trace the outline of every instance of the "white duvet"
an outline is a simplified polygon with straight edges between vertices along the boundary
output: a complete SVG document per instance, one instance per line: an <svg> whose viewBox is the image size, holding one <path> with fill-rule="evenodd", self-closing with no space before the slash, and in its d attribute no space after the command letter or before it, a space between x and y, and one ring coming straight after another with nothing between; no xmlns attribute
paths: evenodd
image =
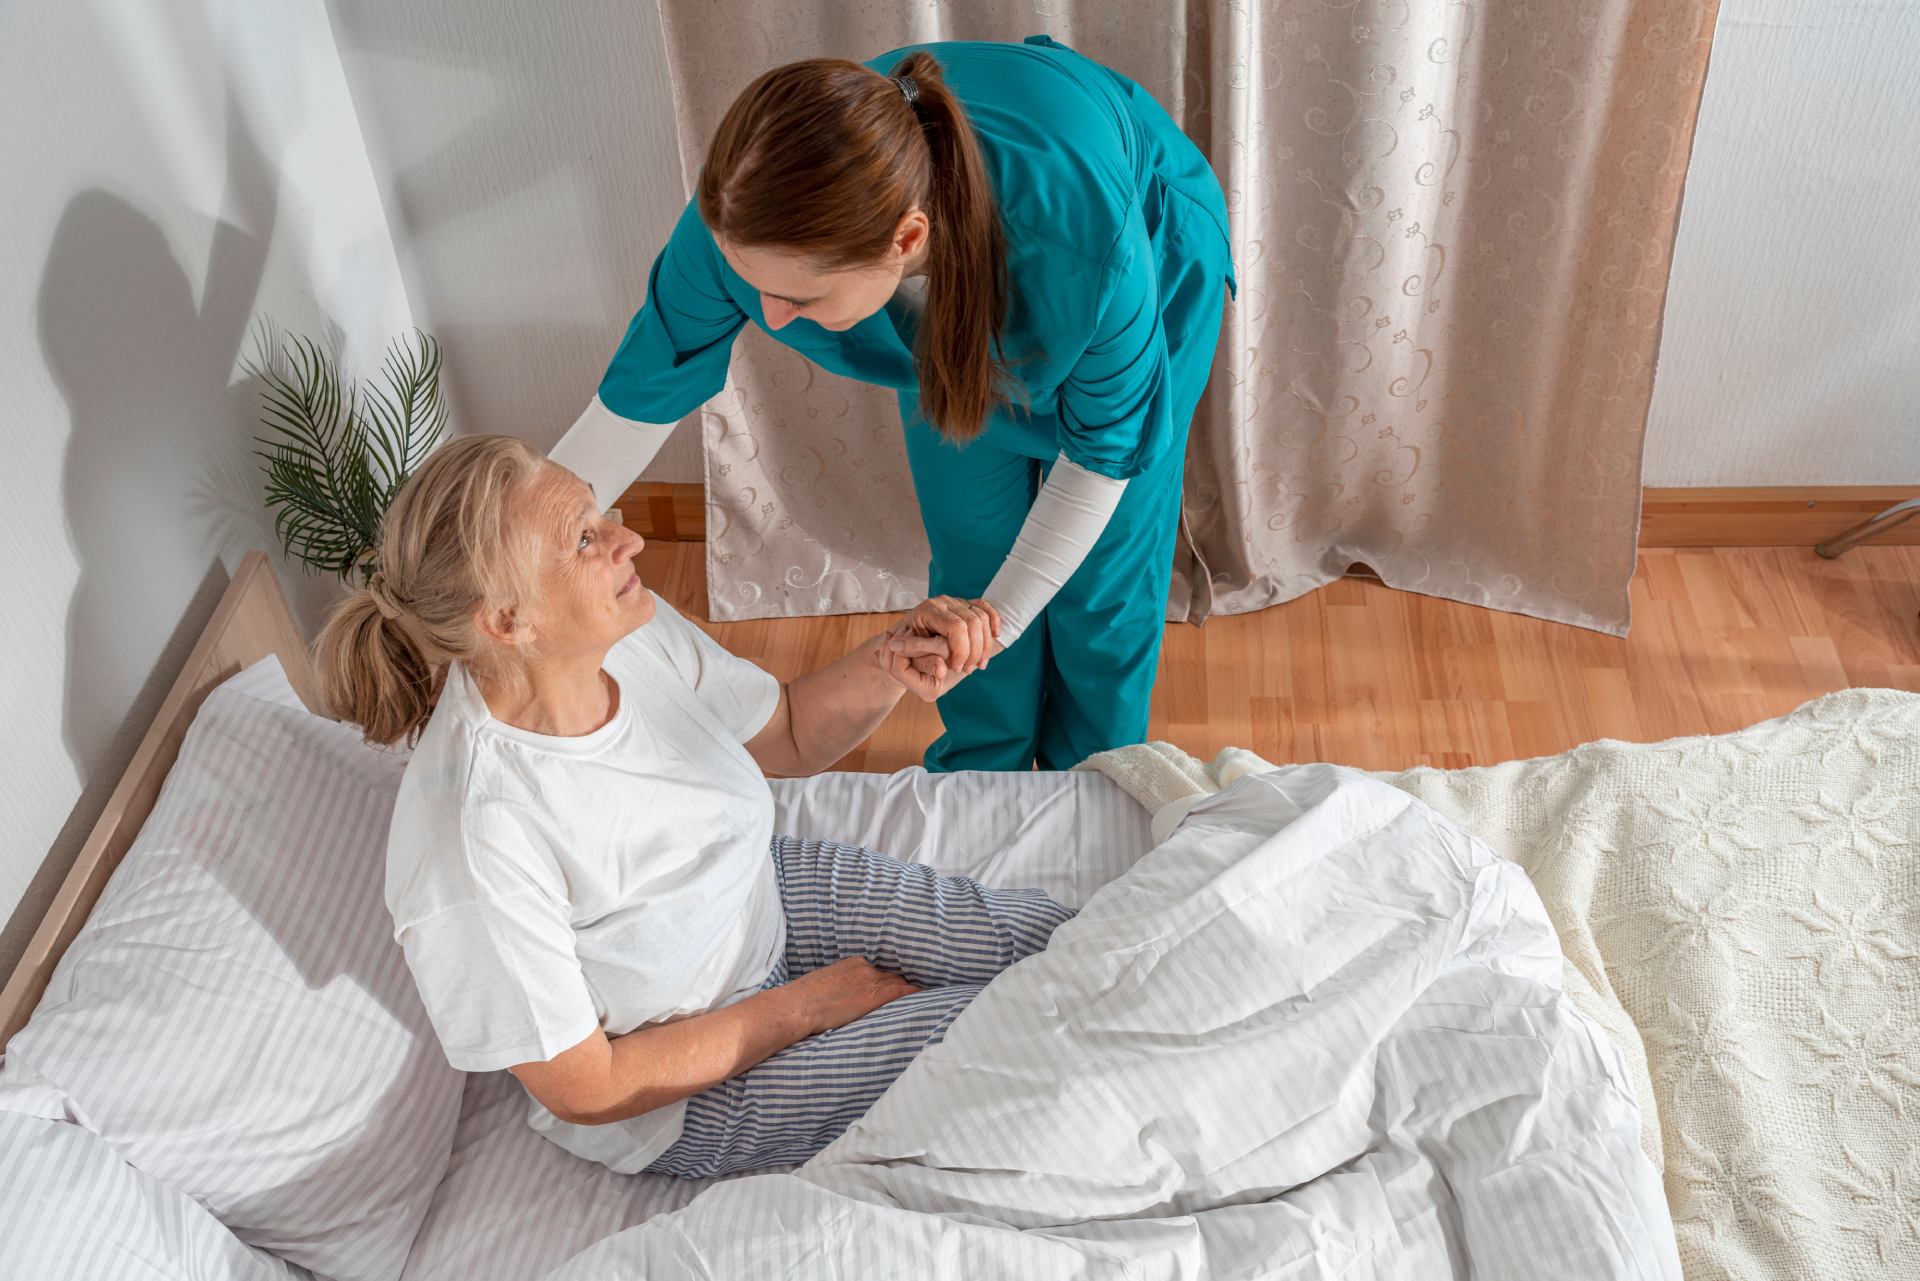
<svg viewBox="0 0 1920 1281"><path fill-rule="evenodd" d="M1400 790L1337 767L1313 764L1249 777L1198 804L1169 838L1090 900L1041 953L1000 976L851 1131L798 1171L721 1183L682 1208L601 1240L549 1275L557 1281L615 1278L1254 1278L1678 1278L1679 1270L1659 1177L1638 1144L1638 1112L1619 1055L1561 994L1562 958L1538 896L1520 869Z"/></svg>

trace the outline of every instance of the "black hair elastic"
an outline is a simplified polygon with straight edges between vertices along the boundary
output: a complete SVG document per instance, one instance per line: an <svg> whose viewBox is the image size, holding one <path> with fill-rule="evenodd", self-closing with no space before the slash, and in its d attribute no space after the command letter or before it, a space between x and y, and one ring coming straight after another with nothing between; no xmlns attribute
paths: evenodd
<svg viewBox="0 0 1920 1281"><path fill-rule="evenodd" d="M891 76L890 79L898 86L909 106L917 112L919 89L917 84L911 77L903 76Z"/></svg>

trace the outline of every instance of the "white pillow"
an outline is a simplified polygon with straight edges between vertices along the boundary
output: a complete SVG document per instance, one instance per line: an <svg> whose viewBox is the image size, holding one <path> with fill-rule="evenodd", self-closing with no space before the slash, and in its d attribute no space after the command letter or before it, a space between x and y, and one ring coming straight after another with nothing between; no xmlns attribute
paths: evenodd
<svg viewBox="0 0 1920 1281"><path fill-rule="evenodd" d="M450 1152L464 1079L444 1058L394 938L382 891L388 823L404 758L367 747L353 730L301 710L276 660L268 659L210 693L196 716L150 817L61 962L30 1022L11 1040L0 1068L0 1108L80 1123L106 1139L129 1163L201 1201L243 1241L339 1281L390 1281L398 1276Z"/></svg>
<svg viewBox="0 0 1920 1281"><path fill-rule="evenodd" d="M310 1274L270 1254L244 1244L193 1198L132 1167L99 1137L76 1125L0 1111L0 1205L5 1207L5 1230L0 1232L0 1277L56 1281L109 1278L119 1281L304 1281Z"/></svg>

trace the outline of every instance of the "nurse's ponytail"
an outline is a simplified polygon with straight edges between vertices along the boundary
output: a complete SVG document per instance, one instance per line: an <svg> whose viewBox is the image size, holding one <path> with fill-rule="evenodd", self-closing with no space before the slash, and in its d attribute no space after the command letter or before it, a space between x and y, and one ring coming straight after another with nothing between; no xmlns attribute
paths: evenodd
<svg viewBox="0 0 1920 1281"><path fill-rule="evenodd" d="M713 139L697 186L700 214L710 230L737 244L780 248L813 256L828 271L875 262L886 252L900 219L918 205L930 221L927 300L914 352L921 414L949 439L963 442L979 436L992 409L1008 403L1011 380L999 345L1012 295L996 195L973 128L932 55L917 51L882 76L848 60L814 59L775 68L756 79L729 108Z"/></svg>
<svg viewBox="0 0 1920 1281"><path fill-rule="evenodd" d="M911 107L919 118L933 162L927 212L932 225L926 310L922 318L915 355L923 414L950 438L964 442L978 435L991 408L1005 402L1006 369L995 350L1001 336L1009 295L1004 235L991 182L975 134L962 106L945 83L938 63L929 53L916 52L892 69L891 76L909 81L915 90Z"/></svg>

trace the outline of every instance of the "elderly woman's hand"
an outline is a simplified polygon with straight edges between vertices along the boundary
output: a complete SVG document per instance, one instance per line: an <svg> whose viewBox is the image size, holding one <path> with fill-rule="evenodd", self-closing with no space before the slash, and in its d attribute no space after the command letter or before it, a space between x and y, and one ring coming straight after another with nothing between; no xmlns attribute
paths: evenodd
<svg viewBox="0 0 1920 1281"><path fill-rule="evenodd" d="M940 636L948 646L947 665L955 681L975 670L986 666L989 658L1002 650L996 639L1001 621L997 610L985 599L965 600L949 596L935 596L924 602L906 617L904 624L919 636Z"/></svg>
<svg viewBox="0 0 1920 1281"><path fill-rule="evenodd" d="M933 701L949 689L957 678L951 674L947 661L948 645L943 637L918 635L903 621L888 632L882 643L882 659L888 676L923 701Z"/></svg>

